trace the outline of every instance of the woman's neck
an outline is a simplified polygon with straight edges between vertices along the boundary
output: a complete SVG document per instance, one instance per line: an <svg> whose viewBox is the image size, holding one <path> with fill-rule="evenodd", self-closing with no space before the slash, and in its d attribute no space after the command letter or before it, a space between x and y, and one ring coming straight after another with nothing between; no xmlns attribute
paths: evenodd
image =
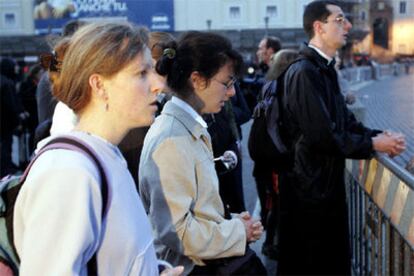
<svg viewBox="0 0 414 276"><path fill-rule="evenodd" d="M173 95L179 98L189 104L198 114L203 115L202 110L204 106L204 104L202 100L193 92L189 95L189 96L185 98L179 95L175 94Z"/></svg>
<svg viewBox="0 0 414 276"><path fill-rule="evenodd" d="M105 111L103 112L86 112L80 115L78 124L75 128L75 130L87 132L98 136L106 140L114 145L118 145L126 135L128 133L128 129L122 128L120 123L115 120L108 118L110 116L105 116Z"/></svg>

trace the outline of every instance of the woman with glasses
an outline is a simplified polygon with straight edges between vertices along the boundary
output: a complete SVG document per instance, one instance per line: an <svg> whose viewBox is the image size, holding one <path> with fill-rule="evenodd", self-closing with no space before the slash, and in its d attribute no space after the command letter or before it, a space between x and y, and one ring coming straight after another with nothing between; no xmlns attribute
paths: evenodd
<svg viewBox="0 0 414 276"><path fill-rule="evenodd" d="M187 32L177 43L175 47L165 49L156 69L159 74L167 77L167 83L174 93L172 99L165 105L161 115L157 117L146 136L140 162L139 175L139 186L144 205L149 215L156 238L155 244L158 257L167 261L174 265L181 264L185 267L184 274L216 274L220 261L227 257L242 256L249 250L247 244L260 238L263 230L260 222L252 219L247 212L226 218L223 204L218 191L218 180L214 165L211 138L207 131L207 123L202 119L203 114L219 112L234 93L235 76L241 64L241 57L232 47L228 40L216 34L197 32ZM258 257L253 256L251 266L255 274L266 273Z"/></svg>

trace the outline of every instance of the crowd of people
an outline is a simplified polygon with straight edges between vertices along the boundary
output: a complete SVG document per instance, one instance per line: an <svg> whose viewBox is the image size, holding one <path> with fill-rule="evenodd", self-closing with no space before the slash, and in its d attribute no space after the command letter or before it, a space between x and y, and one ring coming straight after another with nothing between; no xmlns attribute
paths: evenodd
<svg viewBox="0 0 414 276"><path fill-rule="evenodd" d="M188 31L176 38L167 33L151 32L129 23L95 23L71 22L51 52L41 57L42 67L33 65L22 85L16 86L15 65L10 58L1 58L1 176L14 173L11 157L12 135L20 121L26 120L30 135L29 150L35 153L56 137L69 137L85 144L95 152L105 172L108 184L108 203L102 199L102 176L89 157L69 149L57 149L44 152L34 162L16 200L13 220L14 244L20 259L19 275L87 275L90 270L89 260L96 256L96 270L99 275L264 275L267 271L249 244L259 240L266 229L263 254L278 260L278 274L350 274L350 252L344 178L345 158L368 159L377 151L396 156L405 149L405 136L393 132L369 129L357 121L346 105L334 66L336 52L345 44L351 26L337 1L319 0L308 4L304 10L303 25L309 39L298 51L282 49L280 39L266 36L259 44L257 55L266 74L266 81L276 81L280 102L280 135L287 149L281 160L255 159L253 174L255 178L261 209L260 218L254 218L246 211L242 186L241 162L229 169L222 161L225 152L231 150L240 159L241 125L251 118L252 113L237 82L243 63L242 57L227 38L211 32Z"/></svg>

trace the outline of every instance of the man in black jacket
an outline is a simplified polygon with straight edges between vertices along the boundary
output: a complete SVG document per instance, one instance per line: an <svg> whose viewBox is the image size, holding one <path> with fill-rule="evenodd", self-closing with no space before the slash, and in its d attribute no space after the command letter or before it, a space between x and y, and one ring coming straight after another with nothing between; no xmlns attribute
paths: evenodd
<svg viewBox="0 0 414 276"><path fill-rule="evenodd" d="M315 1L307 5L304 12L303 21L304 28L310 39L309 44L303 44L300 51L301 59L290 66L284 78L283 121L282 138L290 150L287 169L280 174L280 245L279 274L328 274L337 275L350 274L350 252L347 210L344 179L345 158L364 159L371 158L375 151L385 152L392 155L400 154L405 148L405 141L403 135L368 129L356 120L352 113L348 111L339 87L334 66L334 58L336 51L344 45L352 25L346 18L336 1Z"/></svg>

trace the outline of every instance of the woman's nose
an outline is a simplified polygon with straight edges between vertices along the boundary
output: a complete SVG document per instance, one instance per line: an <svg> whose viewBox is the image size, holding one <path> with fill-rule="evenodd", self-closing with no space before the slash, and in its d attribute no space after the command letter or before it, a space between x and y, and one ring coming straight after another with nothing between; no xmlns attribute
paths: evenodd
<svg viewBox="0 0 414 276"><path fill-rule="evenodd" d="M150 91L153 93L159 94L159 93L163 92L166 82L165 77L163 77L159 75L154 71L152 73L151 71L150 82Z"/></svg>
<svg viewBox="0 0 414 276"><path fill-rule="evenodd" d="M235 85L232 85L229 89L228 87L226 94L229 98L235 95L236 94L236 90Z"/></svg>

